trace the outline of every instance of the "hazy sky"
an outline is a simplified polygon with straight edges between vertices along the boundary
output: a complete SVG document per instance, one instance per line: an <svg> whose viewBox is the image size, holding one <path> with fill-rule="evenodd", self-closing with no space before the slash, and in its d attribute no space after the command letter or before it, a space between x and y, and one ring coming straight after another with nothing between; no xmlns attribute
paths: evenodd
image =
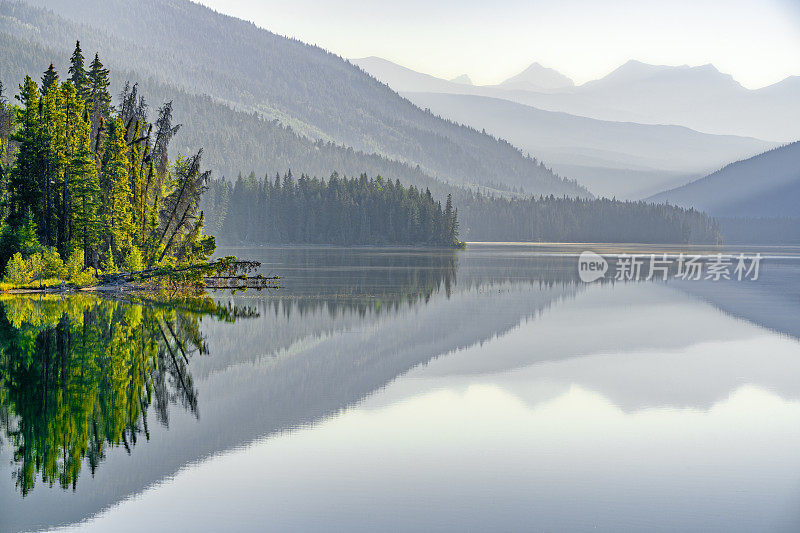
<svg viewBox="0 0 800 533"><path fill-rule="evenodd" d="M800 75L800 0L403 0L343 0L322 2L316 0L200 0L202 4L231 15L250 20L271 31L316 44L348 58L376 55L429 74L448 79L467 72L477 84L491 84L514 75L534 61L558 69L580 83L602 76L629 59L670 65L714 63L721 71L731 74L747 87L754 88L773 83L791 75Z"/></svg>

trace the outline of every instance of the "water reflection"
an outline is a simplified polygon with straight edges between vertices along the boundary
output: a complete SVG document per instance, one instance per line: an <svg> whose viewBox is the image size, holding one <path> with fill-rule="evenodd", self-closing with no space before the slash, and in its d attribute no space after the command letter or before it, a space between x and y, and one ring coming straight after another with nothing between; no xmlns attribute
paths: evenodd
<svg viewBox="0 0 800 533"><path fill-rule="evenodd" d="M758 446L748 430L787 442L771 452L775 469L742 453L722 453L728 462L717 466L746 476L760 469L764 485L792 500L789 484L800 479L799 437L791 428L800 426L800 348L783 316L798 317L800 302L790 303L800 272L797 260L764 264L763 288L735 284L615 283L585 285L578 280L575 254L539 253L517 247L476 247L465 252L400 250L274 249L241 253L265 263L265 273L280 272L282 289L269 293L215 293L203 312L172 304L139 306L142 313L153 313L158 320L139 320L147 334L131 338L142 350L143 388L122 387L147 400L139 412L158 412L152 368L164 368L169 429L124 411L119 438L104 440L105 460L92 479L82 479L73 492L39 487L23 499L0 482L0 530L36 529L77 522L101 514L85 527L103 530L149 527L160 513L182 512L185 528L221 529L229 519L244 530L270 524L279 529L427 529L426 524L453 530L494 523L518 530L524 524L554 529L569 511L576 529L588 529L604 516L609 529L636 529L649 516L670 517L680 506L661 504L629 487L662 485L660 495L686 504L701 489L729 496L721 476L703 485L675 471L701 467L719 443L737 438ZM684 428L696 428L695 453L669 455L689 439ZM713 508L694 505L695 513L736 513L730 498ZM608 483L641 509L602 494ZM191 380L194 404L186 401L180 377ZM2 462L12 455L0 445L0 476L7 475ZM636 464L615 477L614 469L629 460ZM123 318L129 304L109 302ZM167 372L174 357L183 373ZM567 501L579 501L585 512L568 508ZM216 310L222 321L201 319ZM357 510L366 505L373 511L368 518ZM703 423L721 430L702 433ZM773 417L771 425L750 423Z"/></svg>
<svg viewBox="0 0 800 533"><path fill-rule="evenodd" d="M148 418L168 427L170 405L177 405L198 417L198 395L190 368L191 358L209 353L204 336L200 330L200 318L207 314L231 322L240 314L207 299L184 300L175 302L126 302L82 294L62 297L52 295L22 296L4 296L0 301L0 428L12 450L14 469L11 476L23 497L34 489L37 479L48 485L75 490L84 463L93 476L110 448L123 446L128 454L141 438L149 439Z"/></svg>

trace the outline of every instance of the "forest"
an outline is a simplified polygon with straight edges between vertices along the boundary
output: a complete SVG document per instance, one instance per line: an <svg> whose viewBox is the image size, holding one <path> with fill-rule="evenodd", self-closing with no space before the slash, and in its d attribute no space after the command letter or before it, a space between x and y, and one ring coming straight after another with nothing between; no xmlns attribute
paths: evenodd
<svg viewBox="0 0 800 533"><path fill-rule="evenodd" d="M714 244L723 241L717 221L704 213L675 206L608 199L590 199L548 196L531 197L490 195L464 188L439 184L421 191L412 185L406 188L397 180L369 179L363 173L359 179L343 178L334 173L327 181L303 175L296 181L290 171L282 176L257 178L253 172L231 183L223 179L212 180L201 204L210 231L224 244L336 244L340 245L399 244L425 244L443 246L458 246L458 239L477 241L696 243ZM436 197L447 197L444 209Z"/></svg>
<svg viewBox="0 0 800 533"><path fill-rule="evenodd" d="M458 247L458 215L449 195L444 206L432 196L430 190L420 191L414 186L404 187L401 182L368 177L364 173L358 178L341 177L335 173L326 181L302 175L296 181L290 170L282 177L256 179L254 172L245 178L239 177L233 184L223 179L212 180L201 206L208 215L209 226L220 241L228 244L295 243L350 245L417 244L450 247Z"/></svg>
<svg viewBox="0 0 800 533"><path fill-rule="evenodd" d="M475 241L601 242L650 243L691 243L718 244L722 239L717 222L703 212L669 205L607 199L587 199L549 196L545 197L511 198L492 196L475 192L466 191L453 199L459 210L463 239Z"/></svg>
<svg viewBox="0 0 800 533"><path fill-rule="evenodd" d="M168 160L168 147L181 126L173 124L171 101L158 108L155 123L147 122L149 106L135 85L126 84L115 108L109 89L109 73L97 54L87 67L78 41L70 60L67 79L62 81L52 63L38 83L26 75L13 106L0 85L0 266L6 273L6 281L17 285L44 278L67 278L83 281L99 272L139 271L145 268L192 264L206 261L215 249L215 239L203 234L204 218L199 209L200 197L207 188L210 172L201 170L202 149L191 156Z"/></svg>

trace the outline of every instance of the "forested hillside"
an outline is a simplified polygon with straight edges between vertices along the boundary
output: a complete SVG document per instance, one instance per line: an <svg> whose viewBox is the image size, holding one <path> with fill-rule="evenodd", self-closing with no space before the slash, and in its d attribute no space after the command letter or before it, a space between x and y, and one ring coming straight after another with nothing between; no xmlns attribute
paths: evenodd
<svg viewBox="0 0 800 533"><path fill-rule="evenodd" d="M418 168L374 154L367 154L327 141L311 141L275 120L267 121L256 114L236 110L205 95L195 95L151 78L142 80L135 72L112 70L110 74L112 100L115 105L119 103L118 91L128 80L138 80L139 91L155 106L172 100L174 121L182 126L181 135L174 139L173 150L183 154L195 153L200 147L205 147L204 162L214 170L214 176L235 176L240 168L262 168L270 172L290 168L313 175L328 175L333 168L354 176L364 171L372 175L384 173L421 187L447 187ZM70 54L19 40L8 34L0 33L0 55L6 50L14 50L0 65L0 79L20 80L29 72L43 72L52 61L58 72L66 72ZM5 91L11 101L18 88L8 82ZM34 65L33 70L29 71L27 65Z"/></svg>
<svg viewBox="0 0 800 533"><path fill-rule="evenodd" d="M275 120L310 138L339 143L366 153L374 153L419 167L423 173L457 183L490 185L505 188L521 188L534 193L584 195L587 191L573 183L557 177L538 160L526 156L506 142L438 118L419 109L348 62L317 47L281 37L240 20L224 16L187 1L135 0L87 1L36 0L31 2L53 10L62 16L20 3L0 2L0 31L26 43L40 44L66 55L78 35L84 36L86 49L98 49L114 69L138 73L137 79L173 84L193 95L206 94L233 107ZM255 166L242 146L251 146L249 129L233 129L223 145L206 145L210 162L217 159L216 152L224 152L241 166ZM36 65L24 63L31 53L17 54L20 45L0 48L0 77L18 76L20 67L31 71ZM302 159L293 157L287 166L309 173ZM199 122L189 126L204 132L209 128ZM277 170L274 164L258 170L268 172ZM222 167L217 170L230 174L234 167ZM379 173L392 176L389 168L381 168ZM269 140L256 139L260 148ZM328 167L343 172L348 169Z"/></svg>
<svg viewBox="0 0 800 533"><path fill-rule="evenodd" d="M798 141L728 165L716 172L678 188L663 192L652 197L651 201L666 202L704 210L716 216L733 217L800 217L800 141Z"/></svg>
<svg viewBox="0 0 800 533"><path fill-rule="evenodd" d="M423 192L412 186L405 188L398 182L380 178L370 179L363 173L359 179L351 179L334 174L326 181L302 175L296 181L290 171L282 176L276 175L274 179L258 179L252 173L246 178L239 177L234 184L224 180L213 180L201 206L208 215L215 235L225 244L256 243L294 243L356 245L393 244L419 244L451 247L459 245L457 214L448 195L445 206L434 199L429 190Z"/></svg>

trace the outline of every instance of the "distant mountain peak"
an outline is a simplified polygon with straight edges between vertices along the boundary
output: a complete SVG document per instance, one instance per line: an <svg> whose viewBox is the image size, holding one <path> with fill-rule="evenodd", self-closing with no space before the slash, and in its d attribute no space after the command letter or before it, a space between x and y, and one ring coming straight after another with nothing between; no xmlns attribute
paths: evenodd
<svg viewBox="0 0 800 533"><path fill-rule="evenodd" d="M451 82L460 84L465 85L473 85L473 83L470 77L466 74L462 74L462 75L456 77L450 80Z"/></svg>
<svg viewBox="0 0 800 533"><path fill-rule="evenodd" d="M534 62L522 72L504 81L500 85L505 88L538 91L549 91L570 88L574 86L573 80L554 69L542 66L539 62Z"/></svg>
<svg viewBox="0 0 800 533"><path fill-rule="evenodd" d="M655 65L643 62L639 60L631 59L602 78L589 82L584 86L599 86L625 84L655 79L661 82L673 82L680 81L706 84L710 83L742 87L731 75L720 72L715 65L710 63L698 66L682 65L678 66L662 65Z"/></svg>

